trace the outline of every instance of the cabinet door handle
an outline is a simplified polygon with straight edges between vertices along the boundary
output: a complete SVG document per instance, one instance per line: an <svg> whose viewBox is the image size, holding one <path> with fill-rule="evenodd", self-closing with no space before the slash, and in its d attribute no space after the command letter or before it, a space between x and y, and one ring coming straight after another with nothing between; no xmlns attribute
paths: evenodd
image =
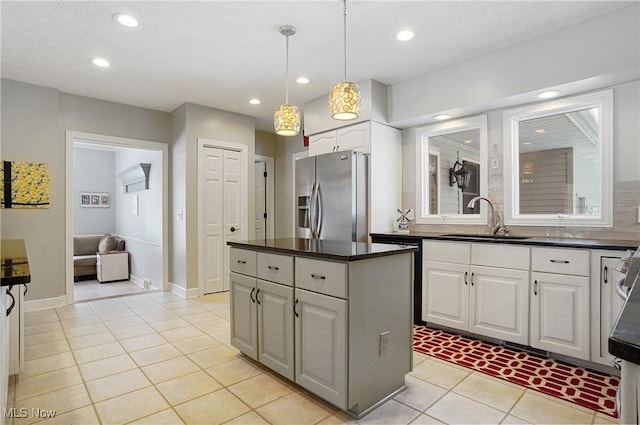
<svg viewBox="0 0 640 425"><path fill-rule="evenodd" d="M296 299L294 303L293 309L295 317L299 317L299 315L297 311L297 306L299 302L299 299Z"/></svg>
<svg viewBox="0 0 640 425"><path fill-rule="evenodd" d="M470 280L471 286L474 286L474 272L472 272L471 275L471 282Z"/></svg>
<svg viewBox="0 0 640 425"><path fill-rule="evenodd" d="M252 303L255 303L256 302L253 296L254 292L256 288L254 286L251 291L250 296Z"/></svg>
<svg viewBox="0 0 640 425"><path fill-rule="evenodd" d="M10 297L12 301L11 304L6 311L6 316L9 316L15 306L15 299L13 295L9 289L6 289L6 294Z"/></svg>
<svg viewBox="0 0 640 425"><path fill-rule="evenodd" d="M468 278L468 272L465 272L464 279L465 286L466 285L468 285L468 281L467 276Z"/></svg>
<svg viewBox="0 0 640 425"><path fill-rule="evenodd" d="M278 271L279 269L279 267L275 266L270 266L269 264L268 269L274 271Z"/></svg>
<svg viewBox="0 0 640 425"><path fill-rule="evenodd" d="M570 262L567 260L561 260L551 259L550 262L555 263L565 264L569 264Z"/></svg>
<svg viewBox="0 0 640 425"><path fill-rule="evenodd" d="M242 265L247 264L247 262L243 260L237 260L237 263Z"/></svg>
<svg viewBox="0 0 640 425"><path fill-rule="evenodd" d="M255 298L258 305L261 305L261 303L259 299L259 297L260 289L258 288L256 292Z"/></svg>
<svg viewBox="0 0 640 425"><path fill-rule="evenodd" d="M538 295L537 289L538 285L538 281L536 279L534 282L534 288L533 286L534 294L534 295Z"/></svg>
<svg viewBox="0 0 640 425"><path fill-rule="evenodd" d="M326 277L321 275L311 274L311 276L313 279L324 280L326 279Z"/></svg>
<svg viewBox="0 0 640 425"><path fill-rule="evenodd" d="M606 285L608 282L608 266L605 266L603 272L603 281Z"/></svg>

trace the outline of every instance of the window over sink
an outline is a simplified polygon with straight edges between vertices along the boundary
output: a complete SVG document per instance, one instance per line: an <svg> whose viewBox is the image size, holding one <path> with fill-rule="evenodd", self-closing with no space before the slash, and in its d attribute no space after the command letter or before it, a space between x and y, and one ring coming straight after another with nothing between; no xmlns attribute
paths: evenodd
<svg viewBox="0 0 640 425"><path fill-rule="evenodd" d="M487 196L488 177L487 168L487 116L483 115L434 124L416 129L416 223L423 224L486 224L486 211L479 202L474 209L467 209L468 201L477 196Z"/></svg>
<svg viewBox="0 0 640 425"><path fill-rule="evenodd" d="M609 90L526 106L504 112L504 149L505 225L523 225L607 227L612 226L613 162L612 155L613 133L613 92Z"/></svg>

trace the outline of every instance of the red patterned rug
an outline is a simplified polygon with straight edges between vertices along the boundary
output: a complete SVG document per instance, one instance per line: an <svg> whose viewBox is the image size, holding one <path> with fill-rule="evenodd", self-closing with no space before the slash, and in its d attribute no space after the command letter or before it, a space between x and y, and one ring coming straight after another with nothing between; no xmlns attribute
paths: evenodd
<svg viewBox="0 0 640 425"><path fill-rule="evenodd" d="M507 348L420 326L414 326L414 351L431 356L477 371L580 405L613 417L617 417L615 410L615 397L619 380L614 377L559 363L553 360L536 357L523 352L514 351Z"/></svg>

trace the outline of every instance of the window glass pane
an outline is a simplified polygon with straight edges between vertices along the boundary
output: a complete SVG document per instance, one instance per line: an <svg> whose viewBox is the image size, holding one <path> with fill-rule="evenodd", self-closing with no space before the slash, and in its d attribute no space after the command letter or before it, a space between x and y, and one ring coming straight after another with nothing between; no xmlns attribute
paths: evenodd
<svg viewBox="0 0 640 425"><path fill-rule="evenodd" d="M599 152L599 111L597 107L519 121L519 214L554 214L598 216L600 211Z"/></svg>

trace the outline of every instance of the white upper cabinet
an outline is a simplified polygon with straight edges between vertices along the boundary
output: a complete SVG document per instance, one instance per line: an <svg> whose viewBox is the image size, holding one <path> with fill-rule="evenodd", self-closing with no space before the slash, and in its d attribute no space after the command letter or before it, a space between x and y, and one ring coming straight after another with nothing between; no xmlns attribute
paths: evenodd
<svg viewBox="0 0 640 425"><path fill-rule="evenodd" d="M332 152L351 150L367 153L371 153L371 122L366 122L310 136L309 141L309 155L314 156Z"/></svg>

